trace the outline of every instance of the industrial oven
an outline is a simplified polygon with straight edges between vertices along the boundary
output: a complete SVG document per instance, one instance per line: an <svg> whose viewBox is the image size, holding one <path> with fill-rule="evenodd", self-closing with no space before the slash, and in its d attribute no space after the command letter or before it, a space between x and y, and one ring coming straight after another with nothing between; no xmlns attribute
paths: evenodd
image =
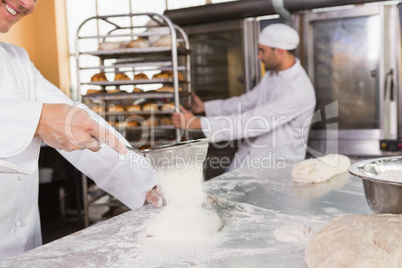
<svg viewBox="0 0 402 268"><path fill-rule="evenodd" d="M390 151L402 151L402 143L398 142L402 138L401 126L401 110L397 107L401 97L401 54L399 6L392 4L367 4L364 5L327 10L319 10L304 12L293 16L293 24L301 29L304 34L302 47L303 63L315 87L317 99L317 105L310 134L309 151L312 154L338 153L355 156L378 156Z"/></svg>

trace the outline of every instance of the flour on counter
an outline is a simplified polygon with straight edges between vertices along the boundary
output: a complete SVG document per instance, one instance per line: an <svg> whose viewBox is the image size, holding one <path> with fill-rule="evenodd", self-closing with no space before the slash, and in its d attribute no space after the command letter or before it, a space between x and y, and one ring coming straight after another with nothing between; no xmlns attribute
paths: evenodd
<svg viewBox="0 0 402 268"><path fill-rule="evenodd" d="M302 225L295 225L293 226L285 226L277 228L273 233L274 236L278 241L290 243L307 243L309 240L311 236L311 231L310 227Z"/></svg>
<svg viewBox="0 0 402 268"><path fill-rule="evenodd" d="M383 172L375 176L376 179L385 180L395 182L401 182L402 184L402 171L396 170L390 170Z"/></svg>

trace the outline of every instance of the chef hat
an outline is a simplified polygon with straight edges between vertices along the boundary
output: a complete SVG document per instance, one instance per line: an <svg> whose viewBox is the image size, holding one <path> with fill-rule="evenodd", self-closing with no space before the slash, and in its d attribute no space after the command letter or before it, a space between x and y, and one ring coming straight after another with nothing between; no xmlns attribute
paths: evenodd
<svg viewBox="0 0 402 268"><path fill-rule="evenodd" d="M276 24L272 24L266 27L261 31L259 39L259 44L267 46L274 48L278 48L287 50L291 50L295 49L298 45L300 41L299 37L298 32L289 26L284 24L278 23Z"/></svg>

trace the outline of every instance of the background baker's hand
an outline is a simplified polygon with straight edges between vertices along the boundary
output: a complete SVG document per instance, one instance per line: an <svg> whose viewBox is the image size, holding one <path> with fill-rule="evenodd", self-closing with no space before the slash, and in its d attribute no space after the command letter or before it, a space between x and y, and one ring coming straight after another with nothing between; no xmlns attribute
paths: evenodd
<svg viewBox="0 0 402 268"><path fill-rule="evenodd" d="M191 92L192 98L192 106L191 108L194 113L196 113L196 114L205 112L204 103L194 92Z"/></svg>
<svg viewBox="0 0 402 268"><path fill-rule="evenodd" d="M201 123L199 118L198 118L193 114L182 107L181 108L181 113L176 113L176 112L172 114L172 123L176 128L187 129L200 129L201 127Z"/></svg>
<svg viewBox="0 0 402 268"><path fill-rule="evenodd" d="M157 186L156 185L153 189L146 194L146 201L156 207L161 207L163 204L163 199L162 195Z"/></svg>
<svg viewBox="0 0 402 268"><path fill-rule="evenodd" d="M115 136L108 130L100 126L97 122L93 120L85 110L65 104L43 104L41 116L36 130L35 135L41 138L45 143L54 148L69 151L85 149L88 149L92 151L98 151L101 147L100 141L104 142L118 152L122 154L126 153L125 145Z"/></svg>

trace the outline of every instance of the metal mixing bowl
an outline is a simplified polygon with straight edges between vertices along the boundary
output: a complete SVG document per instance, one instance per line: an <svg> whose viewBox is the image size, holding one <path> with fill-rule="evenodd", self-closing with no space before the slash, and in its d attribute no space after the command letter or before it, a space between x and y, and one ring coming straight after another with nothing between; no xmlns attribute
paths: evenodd
<svg viewBox="0 0 402 268"><path fill-rule="evenodd" d="M376 176L387 171L400 171L402 174L402 156L400 157L391 157L372 159L357 162L350 166L349 173L362 179L363 183L364 191L367 202L371 210L375 213L385 213L402 214L402 182L394 182L391 177L389 180L376 178Z"/></svg>

